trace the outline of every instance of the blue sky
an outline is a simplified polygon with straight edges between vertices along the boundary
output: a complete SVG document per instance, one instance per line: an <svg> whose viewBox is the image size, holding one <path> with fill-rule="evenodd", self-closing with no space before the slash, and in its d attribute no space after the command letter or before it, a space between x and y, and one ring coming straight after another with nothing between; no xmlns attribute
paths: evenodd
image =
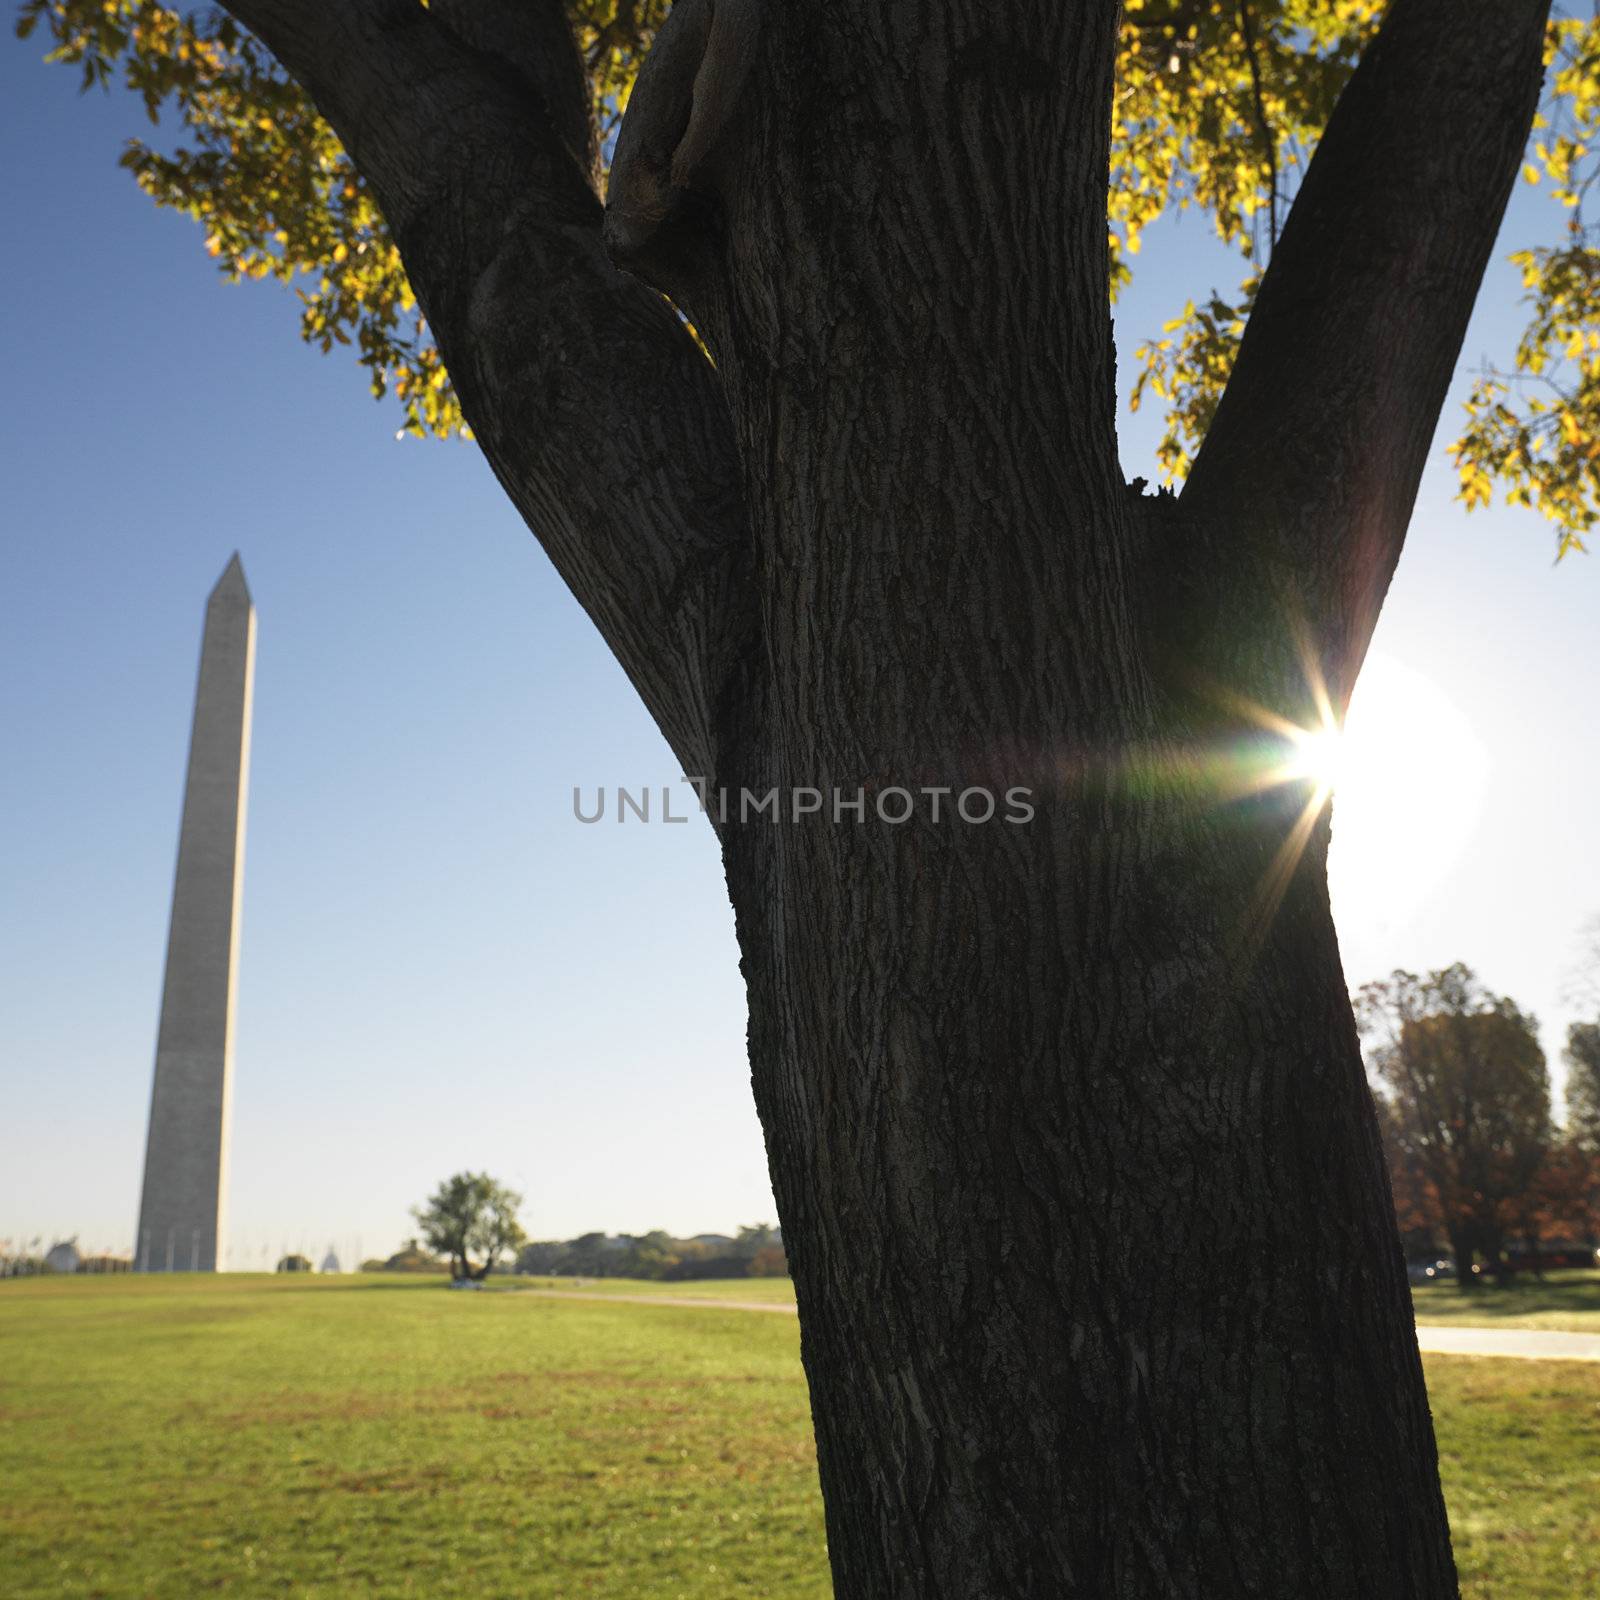
<svg viewBox="0 0 1600 1600"><path fill-rule="evenodd" d="M368 399L359 369L298 342L295 303L281 288L222 283L193 223L153 209L115 159L142 116L130 97L77 96L74 77L9 39L0 51L6 230L5 526L0 594L0 820L0 1122L0 1236L66 1235L125 1250L133 1233L182 779L203 601L232 550L240 550L260 614L229 1206L237 1266L286 1248L387 1251L408 1231L406 1209L451 1170L482 1166L523 1188L533 1233L725 1229L774 1215L749 1088L732 926L709 828L577 824L571 787L671 782L677 769L629 687L471 446L395 439L397 412ZM1530 512L1463 513L1440 444L1376 645L1376 751L1337 826L1336 895L1350 981L1462 959L1539 1014L1554 1068L1568 1015L1558 995L1584 916L1600 910L1600 849L1594 841L1600 556L1552 567L1553 539ZM1125 353L1192 295L1237 279L1196 218L1155 230L1117 316ZM1515 339L1516 276L1497 258L1463 360L1505 357ZM1499 254L1551 229L1549 209L1522 193ZM1152 476L1153 417L1123 420L1124 467Z"/></svg>

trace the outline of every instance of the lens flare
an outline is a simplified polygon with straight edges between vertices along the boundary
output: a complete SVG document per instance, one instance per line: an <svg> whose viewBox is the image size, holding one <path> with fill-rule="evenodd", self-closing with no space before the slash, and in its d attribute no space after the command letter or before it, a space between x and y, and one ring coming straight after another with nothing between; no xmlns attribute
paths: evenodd
<svg viewBox="0 0 1600 1600"><path fill-rule="evenodd" d="M1308 727L1261 706L1234 699L1233 706L1273 740L1244 788L1257 794L1294 785L1305 790L1305 798L1258 885L1251 907L1247 937L1251 943L1263 936L1278 911L1316 826L1340 777L1347 755L1339 717L1335 714L1327 686L1303 629L1299 632L1300 655L1314 715Z"/></svg>
<svg viewBox="0 0 1600 1600"><path fill-rule="evenodd" d="M1294 728L1286 733L1290 747L1285 759L1274 773L1278 782L1309 781L1320 801L1336 789L1340 781L1347 754L1342 731L1335 725L1310 730Z"/></svg>

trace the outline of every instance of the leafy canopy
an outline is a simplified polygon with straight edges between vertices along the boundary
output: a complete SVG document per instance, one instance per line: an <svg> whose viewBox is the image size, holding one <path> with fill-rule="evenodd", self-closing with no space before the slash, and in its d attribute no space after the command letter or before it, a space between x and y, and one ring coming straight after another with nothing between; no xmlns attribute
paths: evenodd
<svg viewBox="0 0 1600 1600"><path fill-rule="evenodd" d="M17 31L25 38L42 25L51 45L47 59L78 67L84 88L121 83L141 98L151 122L177 129L175 141L130 140L121 161L155 201L203 223L206 247L230 279L277 277L300 297L302 337L324 350L352 347L377 398L392 393L402 407L402 432L443 436L467 433L448 376L407 283L398 253L365 184L305 96L247 32L216 7L176 9L146 0L22 0ZM1168 407L1158 457L1168 479L1182 478L1206 432L1234 357L1260 273L1333 104L1381 17L1384 0L1126 0L1114 114L1109 226L1113 295L1129 283L1144 232L1162 215L1195 207L1241 259L1240 287L1190 302L1135 352L1134 410L1154 399ZM1530 320L1507 369L1478 374L1453 451L1461 499L1471 508L1488 504L1497 481L1510 503L1535 507L1556 526L1559 555L1579 549L1600 518L1600 225L1585 216L1600 164L1600 4L1588 16L1557 14L1549 29L1547 91L1523 177L1548 193L1564 220L1559 243L1517 251ZM667 9L667 0L566 0L607 149L641 61Z"/></svg>
<svg viewBox="0 0 1600 1600"><path fill-rule="evenodd" d="M1459 964L1424 976L1397 971L1389 979L1364 986L1355 998L1356 1016L1369 1042L1368 1058L1391 1152L1411 1161L1428 1180L1446 1219L1476 1218L1479 1224L1504 1226L1503 1205L1526 1193L1553 1139L1549 1077L1535 1021L1508 998L1492 995L1468 968Z"/></svg>
<svg viewBox="0 0 1600 1600"><path fill-rule="evenodd" d="M1564 1057L1567 1073L1565 1092L1568 1132L1582 1150L1592 1155L1600 1156L1600 1023L1580 1023L1569 1025Z"/></svg>
<svg viewBox="0 0 1600 1600"><path fill-rule="evenodd" d="M412 1209L426 1246L447 1257L457 1278L484 1278L505 1254L516 1251L527 1239L517 1216L524 1198L484 1173L461 1172L442 1182L425 1203ZM471 1258L480 1257L482 1265L474 1268Z"/></svg>

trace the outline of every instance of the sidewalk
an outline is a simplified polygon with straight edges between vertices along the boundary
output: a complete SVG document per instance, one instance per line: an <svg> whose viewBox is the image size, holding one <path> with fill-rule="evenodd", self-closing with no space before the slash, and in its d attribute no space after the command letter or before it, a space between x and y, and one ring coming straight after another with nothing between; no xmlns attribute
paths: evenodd
<svg viewBox="0 0 1600 1600"><path fill-rule="evenodd" d="M1600 1361L1600 1335L1531 1329L1417 1325L1419 1348L1426 1353L1503 1357L1527 1359Z"/></svg>

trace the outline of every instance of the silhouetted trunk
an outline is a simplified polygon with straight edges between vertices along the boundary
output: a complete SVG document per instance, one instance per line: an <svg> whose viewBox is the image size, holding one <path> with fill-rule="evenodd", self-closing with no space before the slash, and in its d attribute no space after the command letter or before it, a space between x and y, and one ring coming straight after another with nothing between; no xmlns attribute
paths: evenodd
<svg viewBox="0 0 1600 1600"><path fill-rule="evenodd" d="M1489 1217L1481 1224L1481 1237L1486 1269L1499 1287L1507 1287L1515 1275L1515 1269L1507 1253L1504 1229L1497 1217Z"/></svg>
<svg viewBox="0 0 1600 1600"><path fill-rule="evenodd" d="M1471 1293L1481 1287L1477 1275L1473 1270L1475 1251L1474 1236L1469 1224L1458 1222L1447 1229L1455 1263L1457 1287L1462 1291Z"/></svg>
<svg viewBox="0 0 1600 1600"><path fill-rule="evenodd" d="M1443 1596L1454 1585L1404 1270L1320 872L1321 838L1266 928L1256 901L1275 837L1262 818L1203 821L1176 800L1093 802L1050 792L1028 827L862 829L824 825L784 833L779 869L736 839L728 852L750 993L753 1072L800 1303L838 1596ZM982 780L951 748L981 748L993 724L963 715L971 684L951 679L948 702L932 707L888 635L858 612L855 631L904 718L863 726L878 750L830 751L829 777L891 758L942 784ZM786 752L779 773L815 770L816 749ZM1064 756L1082 748L1068 722L1055 735ZM1093 626L1059 594L1064 627ZM951 721L938 747L926 730L938 715Z"/></svg>
<svg viewBox="0 0 1600 1600"><path fill-rule="evenodd" d="M763 93L745 98L704 181L679 172L676 209L650 153L660 130L683 130L668 66L643 79L617 158L611 239L624 259L675 297L710 341L731 402L765 588L769 694L750 767L779 790L868 795L868 819L727 826L725 852L750 998L752 1073L800 1305L835 1577L840 1600L993 1596L1448 1596L1456 1589L1403 1260L1324 885L1325 817L1296 826L1310 786L1227 804L1220 768L1254 730L1239 701L1314 726L1314 679L1348 691L1389 560L1229 477L1233 439L1279 428L1285 397L1264 374L1298 335L1269 312L1238 370L1260 385L1181 504L1128 492L1117 469L1103 220L1112 9L1046 8L1008 39L976 9L950 4L846 24L843 7L768 14ZM884 788L1001 791L1027 784L1037 813L1027 824L873 816ZM1377 405L1383 433L1448 380L1460 327L1405 359ZM1323 369L1342 394L1369 392L1372 309ZM1316 210L1292 220L1277 260L1314 275L1328 246ZM1373 175L1354 157L1307 180L1307 194L1340 207ZM1415 116L1396 81L1354 88L1368 116ZM1338 553L1315 575L1278 546L1281 524ZM1503 204L1521 129L1499 139L1494 201ZM1299 424L1349 425L1318 395ZM1438 182L1460 182L1459 153L1439 152ZM1304 471L1316 478L1317 442L1295 437Z"/></svg>
<svg viewBox="0 0 1600 1600"><path fill-rule="evenodd" d="M313 91L374 184L479 441L643 694L688 772L732 797L720 831L749 996L751 1065L801 1316L836 1592L844 1600L1403 1600L1457 1592L1404 1267L1324 885L1327 823L1301 785L1242 800L1228 786L1257 711L1312 726L1321 682L1342 708L1366 649L1537 94L1544 0L1398 0L1327 130L1264 281L1233 376L1182 499L1131 494L1118 471L1104 219L1116 6L964 0L679 0L638 82L616 151L605 235L613 256L680 304L717 357L714 374L664 304L604 265L575 57L542 0L323 8L240 0ZM783 819L740 820L741 790L777 791ZM954 808L962 789L990 791L997 815L968 822ZM1005 821L1009 788L1030 789L1031 821Z"/></svg>
<svg viewBox="0 0 1600 1600"><path fill-rule="evenodd" d="M1545 1280L1542 1261L1542 1231L1536 1216L1529 1215L1524 1218L1521 1231L1523 1248L1526 1256L1526 1267L1539 1282Z"/></svg>

